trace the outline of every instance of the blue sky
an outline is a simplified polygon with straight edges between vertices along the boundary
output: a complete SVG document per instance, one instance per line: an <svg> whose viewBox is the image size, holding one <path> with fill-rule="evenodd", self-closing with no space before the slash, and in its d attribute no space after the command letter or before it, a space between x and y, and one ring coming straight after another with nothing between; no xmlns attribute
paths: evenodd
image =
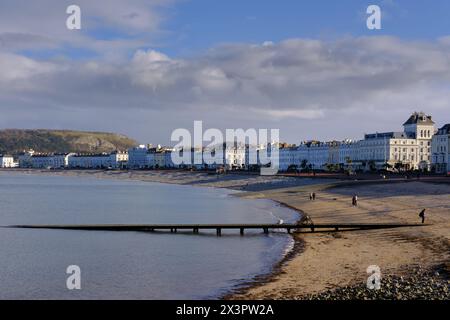
<svg viewBox="0 0 450 320"><path fill-rule="evenodd" d="M444 0L395 0L373 1L349 0L336 1L322 0L284 0L280 1L266 0L232 0L222 1L200 0L180 0L157 9L164 18L157 32L148 32L144 29L134 32L119 28L114 23L98 24L91 28L85 28L80 32L98 40L130 39L137 38L144 38L143 49L156 48L174 57L185 57L201 53L211 47L224 43L261 43L265 41L276 42L291 38L309 38L329 40L347 36L366 36L385 35L396 36L404 39L431 40L448 35L450 28L450 1ZM97 53L81 48L68 46L52 50L46 49L21 51L30 57L43 58L58 54L84 59L93 57ZM382 30L367 30L365 21L367 17L366 9L369 4L379 5L382 10ZM82 12L87 20L95 20L88 10ZM151 35L152 41L144 42Z"/></svg>
<svg viewBox="0 0 450 320"><path fill-rule="evenodd" d="M349 35L357 36L364 35L390 35L413 39L437 38L447 34L450 29L450 1L444 0L436 0L430 1L416 0L374 1L348 0L337 1L321 0L307 0L303 1L293 0L276 1L240 0L214 1L206 0L183 1L173 8L172 18L166 23L167 28L175 33L167 43L167 50L177 54L189 53L193 51L202 50L221 42L262 42L268 40L276 42L288 38L295 38L299 37L329 39ZM382 10L382 31L371 31L366 28L366 8L371 4L378 4Z"/></svg>
<svg viewBox="0 0 450 320"><path fill-rule="evenodd" d="M265 41L277 42L290 38L311 38L329 40L349 35L356 36L391 35L407 39L434 39L447 35L450 28L450 0L396 0L374 1L348 0L337 1L321 0L284 0L280 1L266 0L232 0L222 1L200 0L184 0L163 9L167 19L162 25L163 32L158 36L159 48L173 56L181 56L195 54L221 43L240 42L261 43ZM372 4L379 5L382 10L382 30L367 30L365 21L367 17L366 8ZM96 31L95 35L101 38L111 38L117 35L127 37L125 34Z"/></svg>
<svg viewBox="0 0 450 320"><path fill-rule="evenodd" d="M0 128L46 128L114 131L127 134L143 142L167 144L172 130L182 127L190 128L194 120L204 120L205 127L280 128L282 140L295 143L309 139L331 139L360 138L366 132L402 129L401 125L413 111L423 111L434 116L438 126L450 121L450 0L394 0L370 1L344 0L339 1L321 0L128 0L76 0L1 0L0 5L0 112ZM66 7L74 2L82 8L82 29L77 31L65 29ZM367 30L366 25L366 9L369 4L380 5L382 12L382 30Z"/></svg>

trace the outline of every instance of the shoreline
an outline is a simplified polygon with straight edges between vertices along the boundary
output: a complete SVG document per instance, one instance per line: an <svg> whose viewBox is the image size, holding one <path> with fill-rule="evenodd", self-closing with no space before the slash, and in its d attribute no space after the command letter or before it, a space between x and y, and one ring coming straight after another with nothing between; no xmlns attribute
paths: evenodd
<svg viewBox="0 0 450 320"><path fill-rule="evenodd" d="M310 179L282 177L238 176L229 175L217 177L197 172L122 172L118 174L102 171L92 170L88 171L64 171L59 175L90 176L100 178L121 179L229 189L243 191L233 196L251 199L266 199L297 212L301 218L308 215L316 222L411 222L411 218L416 222L416 210L421 206L429 208L431 225L417 230L410 229L339 232L304 234L291 234L294 244L291 250L265 274L254 277L237 286L228 293L221 295L219 299L241 300L246 299L260 300L273 299L322 299L327 296L334 300L343 294L333 294L341 289L347 292L353 292L351 288L359 286L367 280L366 267L372 264L380 264L386 278L400 284L395 277L407 277L418 264L421 270L433 270L439 265L443 266L443 273L433 281L439 282L450 269L450 196L450 179L446 178L434 181L335 181L317 180L310 184ZM357 191L361 204L356 209L347 203L349 197ZM8 171L52 175L58 172L32 169ZM309 192L318 192L318 200L313 202L306 199ZM356 292L360 293L361 287Z"/></svg>
<svg viewBox="0 0 450 320"><path fill-rule="evenodd" d="M304 248L304 241L292 234L287 234L291 239L293 243L292 247L283 254L279 260L269 267L269 271L263 274L259 274L232 287L229 291L215 298L221 300L232 300L235 295L243 293L250 289L269 282L276 276L283 272L282 267L290 260L301 253ZM5 172L11 173L28 174L51 176L57 175L62 176L79 177L83 178L88 177L93 177L97 179L108 179L134 182L134 181L164 184L185 185L178 182L165 182L144 180L137 178L110 175L101 170L60 170L30 169L1 169L0 173ZM278 205L295 212L298 217L295 221L299 223L306 217L303 211L286 203L265 197L259 197L249 196L250 192L245 190L218 186L198 186L194 185L194 187L225 189L238 193L230 193L229 196L247 199L260 200L267 200L273 203L274 206Z"/></svg>
<svg viewBox="0 0 450 320"><path fill-rule="evenodd" d="M283 272L283 266L291 260L302 253L305 247L305 241L294 235L296 234L292 233L286 235L290 236L293 242L292 248L285 252L281 259L270 267L270 271L264 274L258 275L249 279L238 285L227 293L217 298L220 300L232 300L239 295L246 293L249 290L268 283ZM301 210L279 201L267 198L260 198L262 199L269 200L274 203L291 210L295 211L299 215L299 219L295 222L300 224L305 217L305 213Z"/></svg>
<svg viewBox="0 0 450 320"><path fill-rule="evenodd" d="M291 238L293 241L293 245L291 249L287 252L284 255L278 262L271 266L271 269L268 273L255 276L251 279L247 280L230 291L230 292L218 297L218 300L235 300L238 296L246 293L247 291L265 284L269 283L278 276L282 274L284 265L302 253L305 247L305 242L291 234Z"/></svg>

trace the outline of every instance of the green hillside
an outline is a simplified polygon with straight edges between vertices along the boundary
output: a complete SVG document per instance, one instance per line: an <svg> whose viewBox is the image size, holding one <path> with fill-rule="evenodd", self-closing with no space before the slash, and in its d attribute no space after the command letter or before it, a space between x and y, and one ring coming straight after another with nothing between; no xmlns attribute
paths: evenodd
<svg viewBox="0 0 450 320"><path fill-rule="evenodd" d="M0 130L0 153L16 154L25 150L32 149L36 151L45 153L56 152L60 153L65 152L78 152L83 153L110 152L116 150L125 150L137 144L134 140L123 135L103 132L91 132L64 130L51 130L41 129L33 130L7 129L5 130Z"/></svg>

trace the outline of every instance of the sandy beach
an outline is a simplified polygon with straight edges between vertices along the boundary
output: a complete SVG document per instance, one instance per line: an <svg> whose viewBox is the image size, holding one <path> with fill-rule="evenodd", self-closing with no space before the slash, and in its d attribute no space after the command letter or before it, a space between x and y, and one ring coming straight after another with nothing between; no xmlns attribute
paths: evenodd
<svg viewBox="0 0 450 320"><path fill-rule="evenodd" d="M367 223L392 222L415 223L419 222L418 214L421 209L426 208L428 226L416 228L408 228L343 232L298 234L294 236L304 241L304 251L289 261L281 268L281 272L273 277L267 282L256 286L234 297L238 299L301 299L328 290L351 285L365 284L368 276L366 270L369 265L379 265L382 274L406 276L419 266L428 269L441 265L448 271L450 266L450 184L413 181L406 182L374 184L345 183L285 189L266 192L262 195L300 209L312 218L315 223L325 223L358 222ZM358 194L359 205L354 208L351 204L352 194ZM308 195L311 190L317 192L317 201L310 201ZM344 186L332 187L340 184Z"/></svg>
<svg viewBox="0 0 450 320"><path fill-rule="evenodd" d="M198 172L168 171L135 171L131 172L107 171L57 171L19 170L23 172L33 174L54 174L124 179L225 188L244 190L239 196L250 198L267 198L292 207L307 215L316 223L381 223L415 223L419 222L418 212L426 207L426 226L421 227L377 230L303 233L293 235L297 242L302 244L301 252L290 257L279 266L272 276L255 283L227 298L236 299L304 299L322 292L348 286L365 284L368 276L366 270L369 265L379 265L382 275L407 276L418 267L429 270L438 266L447 273L450 269L450 178L443 178L438 180L360 181L347 181L327 179L309 179L277 176L269 177L230 174L219 176ZM357 207L352 206L351 199L354 194L358 194L359 202ZM309 201L309 192L314 192L318 195L315 201Z"/></svg>

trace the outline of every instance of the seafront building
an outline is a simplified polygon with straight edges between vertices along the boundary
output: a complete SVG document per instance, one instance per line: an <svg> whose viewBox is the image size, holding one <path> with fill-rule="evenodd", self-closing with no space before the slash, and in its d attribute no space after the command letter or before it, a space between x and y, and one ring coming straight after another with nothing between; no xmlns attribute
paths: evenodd
<svg viewBox="0 0 450 320"><path fill-rule="evenodd" d="M166 159L170 158L170 166L165 167L192 168L199 170L206 169L214 170L219 168L227 170L238 170L246 168L246 160L249 159L247 155L248 150L246 145L240 144L225 144L207 147L197 147L186 150L182 149L171 149L170 153L176 153L180 163L177 165L173 164L172 156L167 156Z"/></svg>
<svg viewBox="0 0 450 320"><path fill-rule="evenodd" d="M325 142L312 140L301 142L298 146L281 143L252 146L236 143L232 144L226 143L214 147L192 148L184 150L148 145L140 145L125 152L118 152L95 154L38 154L31 149L18 155L19 166L25 168L84 168L88 169L103 168L153 169L164 168L214 169L235 170L254 170L268 165L268 158L276 147L279 152L279 171L322 170L332 171L341 170L352 171L356 170L373 171L382 169L398 171L407 170L432 170L439 173L450 172L450 123L436 131L432 117L421 112L414 112L403 125L403 131L381 132L365 134L364 139L357 141L350 140ZM0 156L1 167L13 166L12 156ZM176 152L181 161L175 165L174 160Z"/></svg>
<svg viewBox="0 0 450 320"><path fill-rule="evenodd" d="M121 168L125 168L128 161L128 153L116 151L109 154L108 153L90 154L73 154L69 155L67 168L90 169L112 168L114 169Z"/></svg>
<svg viewBox="0 0 450 320"><path fill-rule="evenodd" d="M69 156L74 155L74 154L65 153L57 154L59 153L49 154L41 154L33 153L27 160L29 167L34 168L50 168L55 169L60 168L64 168L68 166L68 162Z"/></svg>
<svg viewBox="0 0 450 320"><path fill-rule="evenodd" d="M342 164L343 169L350 169L354 166L353 161L357 160L358 154L358 141L353 141L348 139L339 143L338 147L339 159L339 164Z"/></svg>
<svg viewBox="0 0 450 320"><path fill-rule="evenodd" d="M294 146L284 146L279 149L279 170L282 171L288 171L291 169L296 168L299 163L299 152L298 147Z"/></svg>
<svg viewBox="0 0 450 320"><path fill-rule="evenodd" d="M346 140L341 142L337 141L326 142L314 141L303 142L300 146L295 149L289 148L280 150L280 171L295 167L301 169L324 170L351 169L370 170L390 169L405 170L431 170L431 148L432 138L435 132L434 123L430 115L414 112L403 125L404 130L400 132L390 132L366 134L363 140L357 141Z"/></svg>
<svg viewBox="0 0 450 320"><path fill-rule="evenodd" d="M366 134L364 139L358 142L356 161L364 167L371 167L377 169L386 169L393 168L407 170L429 170L431 167L431 141L435 132L434 123L431 117L422 113L414 112L403 125L404 129L402 132L391 132Z"/></svg>
<svg viewBox="0 0 450 320"><path fill-rule="evenodd" d="M18 155L18 163L20 168L31 168L32 166L31 162L31 158L34 153L34 150L30 149L30 150L22 152Z"/></svg>
<svg viewBox="0 0 450 320"><path fill-rule="evenodd" d="M133 169L147 169L168 168L172 168L176 167L173 162L171 157L173 150L172 148L162 147L159 144L157 147L153 147L149 144L150 145L140 145L136 147L132 148L128 150L128 168Z"/></svg>
<svg viewBox="0 0 450 320"><path fill-rule="evenodd" d="M446 124L436 132L432 139L432 167L436 173L450 173L450 124Z"/></svg>
<svg viewBox="0 0 450 320"><path fill-rule="evenodd" d="M173 149L159 146L155 152L154 155L154 167L155 169L160 168L175 168L175 166L173 162L171 157Z"/></svg>
<svg viewBox="0 0 450 320"><path fill-rule="evenodd" d="M110 165L110 158L109 154L105 153L98 154L76 154L69 157L68 163L68 167L74 169L93 169L108 168Z"/></svg>
<svg viewBox="0 0 450 320"><path fill-rule="evenodd" d="M14 161L14 160L13 156L9 155L0 155L0 168L12 168L17 166L17 165Z"/></svg>
<svg viewBox="0 0 450 320"><path fill-rule="evenodd" d="M233 143L235 144L226 144L224 148L223 149L223 157L224 161L223 162L228 171L229 170L244 169L246 161L245 162L246 148L244 144Z"/></svg>
<svg viewBox="0 0 450 320"><path fill-rule="evenodd" d="M128 164L128 152L126 151L117 151L117 150L111 153L110 152L111 167L114 168L126 168Z"/></svg>
<svg viewBox="0 0 450 320"><path fill-rule="evenodd" d="M146 169L154 167L155 164L154 153L157 150L150 145L139 145L139 146L132 148L128 150L128 168L133 169Z"/></svg>

